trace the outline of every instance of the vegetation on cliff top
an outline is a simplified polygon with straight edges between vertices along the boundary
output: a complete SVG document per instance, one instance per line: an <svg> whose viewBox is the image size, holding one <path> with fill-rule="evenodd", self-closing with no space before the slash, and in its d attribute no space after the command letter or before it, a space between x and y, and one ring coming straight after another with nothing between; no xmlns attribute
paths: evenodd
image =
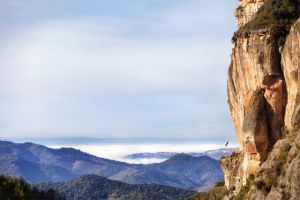
<svg viewBox="0 0 300 200"><path fill-rule="evenodd" d="M292 25L298 19L300 15L300 0L267 0L263 6L259 9L256 15L253 20L252 20L239 29L238 33L245 32L252 30L263 28L271 28L271 40L281 46L284 44L286 36L289 32Z"/></svg>

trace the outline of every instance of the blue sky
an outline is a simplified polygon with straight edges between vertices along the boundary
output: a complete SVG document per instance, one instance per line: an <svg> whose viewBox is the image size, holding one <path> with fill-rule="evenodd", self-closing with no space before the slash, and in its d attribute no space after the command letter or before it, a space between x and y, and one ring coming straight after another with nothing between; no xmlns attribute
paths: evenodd
<svg viewBox="0 0 300 200"><path fill-rule="evenodd" d="M115 138L146 137L169 138L184 137L189 138L204 137L235 138L226 101L226 80L232 45L230 40L236 26L233 12L238 2L221 0L83 0L27 0L0 0L0 137L86 137Z"/></svg>

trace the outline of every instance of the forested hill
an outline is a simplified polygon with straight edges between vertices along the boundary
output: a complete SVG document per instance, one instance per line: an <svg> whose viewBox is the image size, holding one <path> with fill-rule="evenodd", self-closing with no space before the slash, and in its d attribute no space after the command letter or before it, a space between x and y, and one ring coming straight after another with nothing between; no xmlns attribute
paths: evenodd
<svg viewBox="0 0 300 200"><path fill-rule="evenodd" d="M182 200L195 194L194 191L185 190L172 187L153 184L146 185L146 184L137 185L133 185L111 180L95 175L85 175L72 180L60 183L42 183L37 185L38 188L42 190L48 190L51 188L53 188L61 194L65 195L67 198L67 200L74 200L72 199L81 200L108 199L114 199L123 200L127 199L142 200L148 199L155 200Z"/></svg>
<svg viewBox="0 0 300 200"><path fill-rule="evenodd" d="M56 192L51 188L46 189L48 190L40 191L34 187L32 187L23 180L10 177L2 175L0 175L0 199L3 200L65 200L66 198L62 195L61 195Z"/></svg>

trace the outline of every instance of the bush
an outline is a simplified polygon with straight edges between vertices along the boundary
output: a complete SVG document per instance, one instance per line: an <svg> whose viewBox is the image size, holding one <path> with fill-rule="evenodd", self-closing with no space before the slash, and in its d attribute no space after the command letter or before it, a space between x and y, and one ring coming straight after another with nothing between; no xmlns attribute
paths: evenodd
<svg viewBox="0 0 300 200"><path fill-rule="evenodd" d="M257 189L260 190L266 195L269 193L272 187L277 187L278 183L278 177L283 174L285 173L284 167L287 160L288 154L291 148L291 143L290 138L285 138L287 139L282 140L280 145L277 150L272 152L273 156L273 159L271 164L267 167L263 169L258 173L254 184Z"/></svg>
<svg viewBox="0 0 300 200"><path fill-rule="evenodd" d="M242 27L238 32L246 32L252 30L263 28L271 28L271 41L274 41L274 44L280 46L284 45L286 37L289 32L292 25L299 17L300 13L300 0L267 0L264 4L258 11L254 19L249 22Z"/></svg>
<svg viewBox="0 0 300 200"><path fill-rule="evenodd" d="M250 174L247 180L247 181L246 185L242 186L239 192L234 199L237 200L241 200L245 199L246 195L247 195L251 188L251 187L254 183L255 176L252 174Z"/></svg>
<svg viewBox="0 0 300 200"><path fill-rule="evenodd" d="M215 187L221 187L225 185L225 181L220 181L221 182L217 182L215 185Z"/></svg>

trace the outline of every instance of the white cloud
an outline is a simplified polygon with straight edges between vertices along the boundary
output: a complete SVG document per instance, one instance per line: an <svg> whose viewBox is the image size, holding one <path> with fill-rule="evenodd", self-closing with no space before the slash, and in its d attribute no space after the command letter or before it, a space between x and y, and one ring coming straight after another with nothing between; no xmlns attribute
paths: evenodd
<svg viewBox="0 0 300 200"><path fill-rule="evenodd" d="M50 84L58 87L67 83L69 89L81 87L92 88L104 84L106 89L110 89L137 86L142 88L163 87L174 88L192 86L197 87L208 81L209 77L213 74L216 80L224 79L224 75L220 73L216 72L216 68L224 73L226 67L218 67L228 58L228 54L218 55L218 60L214 59L216 53L221 53L212 50L222 49L225 53L228 48L226 47L227 43L222 44L211 41L208 43L201 40L201 36L196 38L168 38L164 39L140 38L136 39L131 37L121 36L113 36L114 33L126 32L126 30L118 30L117 24L115 28L110 27L108 31L102 29L92 28L96 25L102 27L106 27L106 23L110 25L114 22L97 23L97 19L93 24L88 25L90 19L77 19L57 23L50 23L40 26L35 26L29 30L25 37L23 36L15 38L15 47L6 54L13 55L6 65L10 68L12 77L16 76L15 70L11 70L11 66L15 66L19 70L24 82L34 85L46 86ZM125 27L130 30L130 24Z"/></svg>
<svg viewBox="0 0 300 200"><path fill-rule="evenodd" d="M149 144L111 144L77 145L70 145L66 144L56 145L50 145L49 147L53 148L70 147L81 150L81 151L86 152L99 157L111 159L130 163L145 164L156 163L164 161L164 159L130 159L125 157L130 154L148 152L152 153L161 152L167 152L188 153L203 152L209 150L216 149L224 147L224 144L216 143L210 143L206 144L198 142L199 143L194 143L181 143L183 144L169 143L157 144L153 143ZM229 146L235 148L236 148L236 144Z"/></svg>

